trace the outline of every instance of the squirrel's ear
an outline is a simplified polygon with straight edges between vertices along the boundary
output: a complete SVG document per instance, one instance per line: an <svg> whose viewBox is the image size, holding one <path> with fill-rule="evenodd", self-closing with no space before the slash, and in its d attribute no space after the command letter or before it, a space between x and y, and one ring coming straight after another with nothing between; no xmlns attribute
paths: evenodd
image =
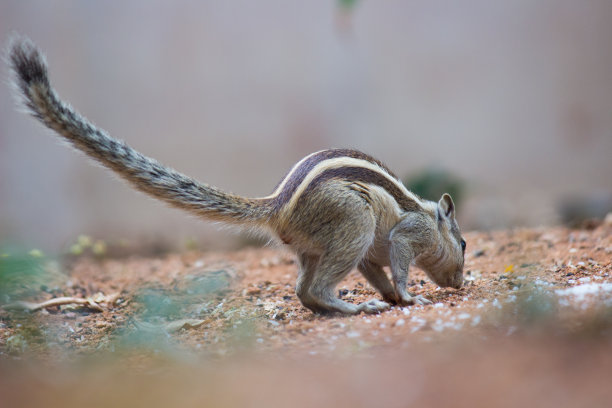
<svg viewBox="0 0 612 408"><path fill-rule="evenodd" d="M455 215L455 207L452 199L450 195L446 193L444 193L438 203L438 210L441 216L454 219Z"/></svg>

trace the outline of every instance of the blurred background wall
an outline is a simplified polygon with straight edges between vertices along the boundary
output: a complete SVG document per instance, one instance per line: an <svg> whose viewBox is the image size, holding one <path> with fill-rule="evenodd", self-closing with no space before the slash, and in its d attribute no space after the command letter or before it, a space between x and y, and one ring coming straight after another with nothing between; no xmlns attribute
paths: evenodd
<svg viewBox="0 0 612 408"><path fill-rule="evenodd" d="M443 168L466 183L465 198L459 208L460 223L467 229L558 223L560 203L580 197L605 200L612 190L612 2L559 0L498 2L468 1L441 4L424 1L314 1L88 1L4 0L0 2L0 39L4 44L13 31L29 36L47 53L53 81L61 95L97 124L139 150L187 174L234 192L250 196L267 195L292 164L308 153L328 147L354 147L381 159L399 174L405 177L431 167ZM21 242L50 251L62 250L81 233L109 240L121 238L162 242L179 248L187 237L196 238L202 247L227 247L237 244L237 235L191 217L136 192L61 144L33 120L17 112L4 79L0 93L0 241ZM2 79L9 74L3 65Z"/></svg>

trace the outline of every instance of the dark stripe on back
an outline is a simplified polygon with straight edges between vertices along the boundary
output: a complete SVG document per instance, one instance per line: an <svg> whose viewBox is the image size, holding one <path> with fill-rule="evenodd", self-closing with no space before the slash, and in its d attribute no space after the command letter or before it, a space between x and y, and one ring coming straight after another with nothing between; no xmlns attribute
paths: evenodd
<svg viewBox="0 0 612 408"><path fill-rule="evenodd" d="M310 171L318 164L323 161L330 159L345 157L364 160L380 167L392 177L398 179L389 169L389 168L380 161L366 154L356 150L348 149L329 149L314 154L305 161L294 171L286 182L282 190L273 200L273 207L278 210L291 199L294 193ZM287 175L284 177L274 190L287 178ZM391 184L388 180L387 183Z"/></svg>
<svg viewBox="0 0 612 408"><path fill-rule="evenodd" d="M361 167L340 167L326 170L313 179L313 180L304 191L298 201L307 196L309 192L326 181L333 179L345 180L352 182L362 182L376 185L385 189L396 201L402 210L407 211L416 211L420 209L419 204L411 198L405 195L400 188L377 171Z"/></svg>

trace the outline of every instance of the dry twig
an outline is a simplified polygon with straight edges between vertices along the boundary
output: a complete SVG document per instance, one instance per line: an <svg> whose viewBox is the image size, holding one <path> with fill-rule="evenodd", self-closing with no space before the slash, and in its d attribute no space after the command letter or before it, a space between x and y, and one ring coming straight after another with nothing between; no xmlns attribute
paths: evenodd
<svg viewBox="0 0 612 408"><path fill-rule="evenodd" d="M51 307L71 304L82 305L99 312L105 311L97 302L96 302L91 298L59 297L38 303L22 301L15 302L5 306L6 309L15 309L33 312Z"/></svg>

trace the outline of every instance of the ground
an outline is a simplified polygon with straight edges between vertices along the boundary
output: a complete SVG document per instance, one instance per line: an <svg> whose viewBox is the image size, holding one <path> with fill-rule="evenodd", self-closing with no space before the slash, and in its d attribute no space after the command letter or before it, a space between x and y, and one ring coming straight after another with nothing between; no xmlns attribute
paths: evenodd
<svg viewBox="0 0 612 408"><path fill-rule="evenodd" d="M266 405L405 406L609 406L612 395L609 385L612 372L612 219L582 229L548 228L466 233L465 286L459 290L438 288L418 268L411 271L410 292L432 299L433 305L397 307L377 315L319 316L302 307L294 293L296 267L293 255L282 248L247 249L234 252L187 252L157 256L97 257L85 255L67 257L60 262L42 262L48 280L19 300L35 303L66 296L84 299L85 305L67 304L30 312L19 311L25 304L8 301L0 311L0 393L10 406L127 405L128 401L155 406L262 406ZM338 295L351 303L380 297L356 271L338 286ZM26 392L35 385L39 393Z"/></svg>

